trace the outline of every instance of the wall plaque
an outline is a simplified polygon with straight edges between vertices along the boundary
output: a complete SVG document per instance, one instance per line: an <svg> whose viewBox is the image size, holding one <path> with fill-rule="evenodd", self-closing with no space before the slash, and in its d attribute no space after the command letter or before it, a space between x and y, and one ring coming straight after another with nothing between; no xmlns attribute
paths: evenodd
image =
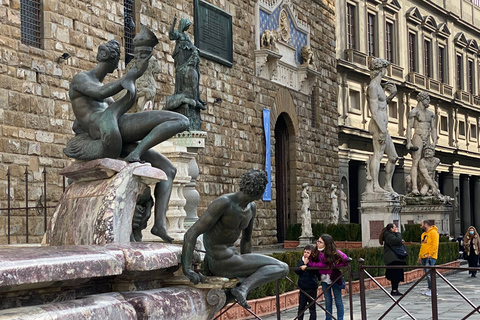
<svg viewBox="0 0 480 320"><path fill-rule="evenodd" d="M230 67L233 65L233 48L232 25L232 16L226 12L202 0L195 0L194 19L194 26L195 46L199 49L200 55Z"/></svg>

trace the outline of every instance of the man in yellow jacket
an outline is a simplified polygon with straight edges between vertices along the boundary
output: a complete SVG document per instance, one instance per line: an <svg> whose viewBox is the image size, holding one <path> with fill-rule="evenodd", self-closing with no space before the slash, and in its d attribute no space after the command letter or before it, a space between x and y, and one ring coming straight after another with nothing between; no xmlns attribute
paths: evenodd
<svg viewBox="0 0 480 320"><path fill-rule="evenodd" d="M431 224L428 220L423 220L421 223L421 227L424 232L422 233L421 238L421 246L419 254L418 263L427 266L434 266L436 262L438 256L439 240L439 234L436 226ZM431 296L431 281L430 274L427 274L428 290L422 293L423 295ZM426 274L430 269L424 269Z"/></svg>

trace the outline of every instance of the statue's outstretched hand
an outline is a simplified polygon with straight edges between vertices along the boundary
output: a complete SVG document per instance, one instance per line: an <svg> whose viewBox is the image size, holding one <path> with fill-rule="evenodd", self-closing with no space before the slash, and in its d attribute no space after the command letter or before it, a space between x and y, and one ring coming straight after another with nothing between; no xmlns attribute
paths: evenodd
<svg viewBox="0 0 480 320"><path fill-rule="evenodd" d="M196 284L200 283L204 283L206 279L206 277L200 273L197 273L189 269L184 271L185 276L193 283Z"/></svg>

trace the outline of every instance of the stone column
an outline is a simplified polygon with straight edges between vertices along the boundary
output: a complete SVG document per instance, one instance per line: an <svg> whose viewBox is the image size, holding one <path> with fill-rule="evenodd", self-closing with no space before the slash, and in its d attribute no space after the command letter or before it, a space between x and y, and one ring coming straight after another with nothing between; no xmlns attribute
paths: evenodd
<svg viewBox="0 0 480 320"><path fill-rule="evenodd" d="M472 194L477 195L479 195L474 197L473 205L474 219L474 224L477 225L480 223L480 179L479 177L472 177L473 181L474 181L473 186Z"/></svg>
<svg viewBox="0 0 480 320"><path fill-rule="evenodd" d="M441 175L443 183L440 187L441 190L443 190L444 195L452 198L452 211L450 215L450 231L451 229L450 235L455 238L460 234L460 223L459 214L458 209L459 211L459 205L456 201L455 192L455 178L453 174L448 172L443 172L439 175Z"/></svg>
<svg viewBox="0 0 480 320"><path fill-rule="evenodd" d="M461 219L462 233L465 233L470 225L472 225L471 217L470 196L470 176L461 176L461 185L462 185L460 197L461 204L460 209Z"/></svg>
<svg viewBox="0 0 480 320"><path fill-rule="evenodd" d="M186 201L185 210L187 216L184 223L186 230L198 220L198 215L197 210L200 199L200 195L196 189L196 180L199 175L199 170L196 159L199 149L205 148L205 140L208 133L201 131L191 131L183 141L187 148L187 151L194 155L193 156L188 165L188 173L191 178L184 188L184 194Z"/></svg>

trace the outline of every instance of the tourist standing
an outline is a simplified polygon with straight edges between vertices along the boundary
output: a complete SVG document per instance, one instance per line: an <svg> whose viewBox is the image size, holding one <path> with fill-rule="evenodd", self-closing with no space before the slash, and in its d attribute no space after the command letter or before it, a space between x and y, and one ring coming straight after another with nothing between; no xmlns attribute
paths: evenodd
<svg viewBox="0 0 480 320"><path fill-rule="evenodd" d="M332 290L334 296L337 313L337 320L343 320L344 313L344 309L341 290L345 287L341 285L342 278L332 284L333 280L337 280L333 277L334 270L336 267L347 266L347 256L342 252L336 249L336 246L332 237L327 234L323 234L316 242L316 246L313 251L311 256L311 260L308 265L312 267L325 268L319 270L321 277L321 283L324 294L325 302L325 306L328 313L326 313L326 320L331 320L332 308L333 303L332 298Z"/></svg>
<svg viewBox="0 0 480 320"><path fill-rule="evenodd" d="M479 252L480 246L480 240L479 235L475 227L470 226L467 232L464 237L464 246L468 259L469 267L474 268L478 267ZM477 270L470 270L471 277L476 277Z"/></svg>
<svg viewBox="0 0 480 320"><path fill-rule="evenodd" d="M439 238L439 234L436 226L431 224L428 220L423 220L421 223L421 227L424 232L422 233L421 238L421 246L419 254L418 263L427 266L434 266L436 262L438 256ZM431 296L431 278L429 272L427 275L428 290L422 293L423 295ZM430 269L424 269L426 274Z"/></svg>
<svg viewBox="0 0 480 320"><path fill-rule="evenodd" d="M379 243L384 246L384 253L383 257L385 265L387 266L406 265L406 258L400 259L397 255L392 248L400 246L403 242L401 234L399 231L397 226L390 222L381 232L379 236ZM391 282L392 286L391 295L398 296L403 295L398 290L399 283L404 281L404 268L399 268L397 269L387 269L385 275L386 278Z"/></svg>
<svg viewBox="0 0 480 320"><path fill-rule="evenodd" d="M306 245L303 252L303 256L298 262L296 267L301 269L296 269L294 272L299 275L298 284L299 288L301 289L299 295L298 320L303 320L304 316L304 310L308 304L316 300L318 287L317 270L311 270L307 271L306 269L310 260L311 253L314 248L312 245ZM310 304L309 311L310 315L309 320L316 320L316 303Z"/></svg>

